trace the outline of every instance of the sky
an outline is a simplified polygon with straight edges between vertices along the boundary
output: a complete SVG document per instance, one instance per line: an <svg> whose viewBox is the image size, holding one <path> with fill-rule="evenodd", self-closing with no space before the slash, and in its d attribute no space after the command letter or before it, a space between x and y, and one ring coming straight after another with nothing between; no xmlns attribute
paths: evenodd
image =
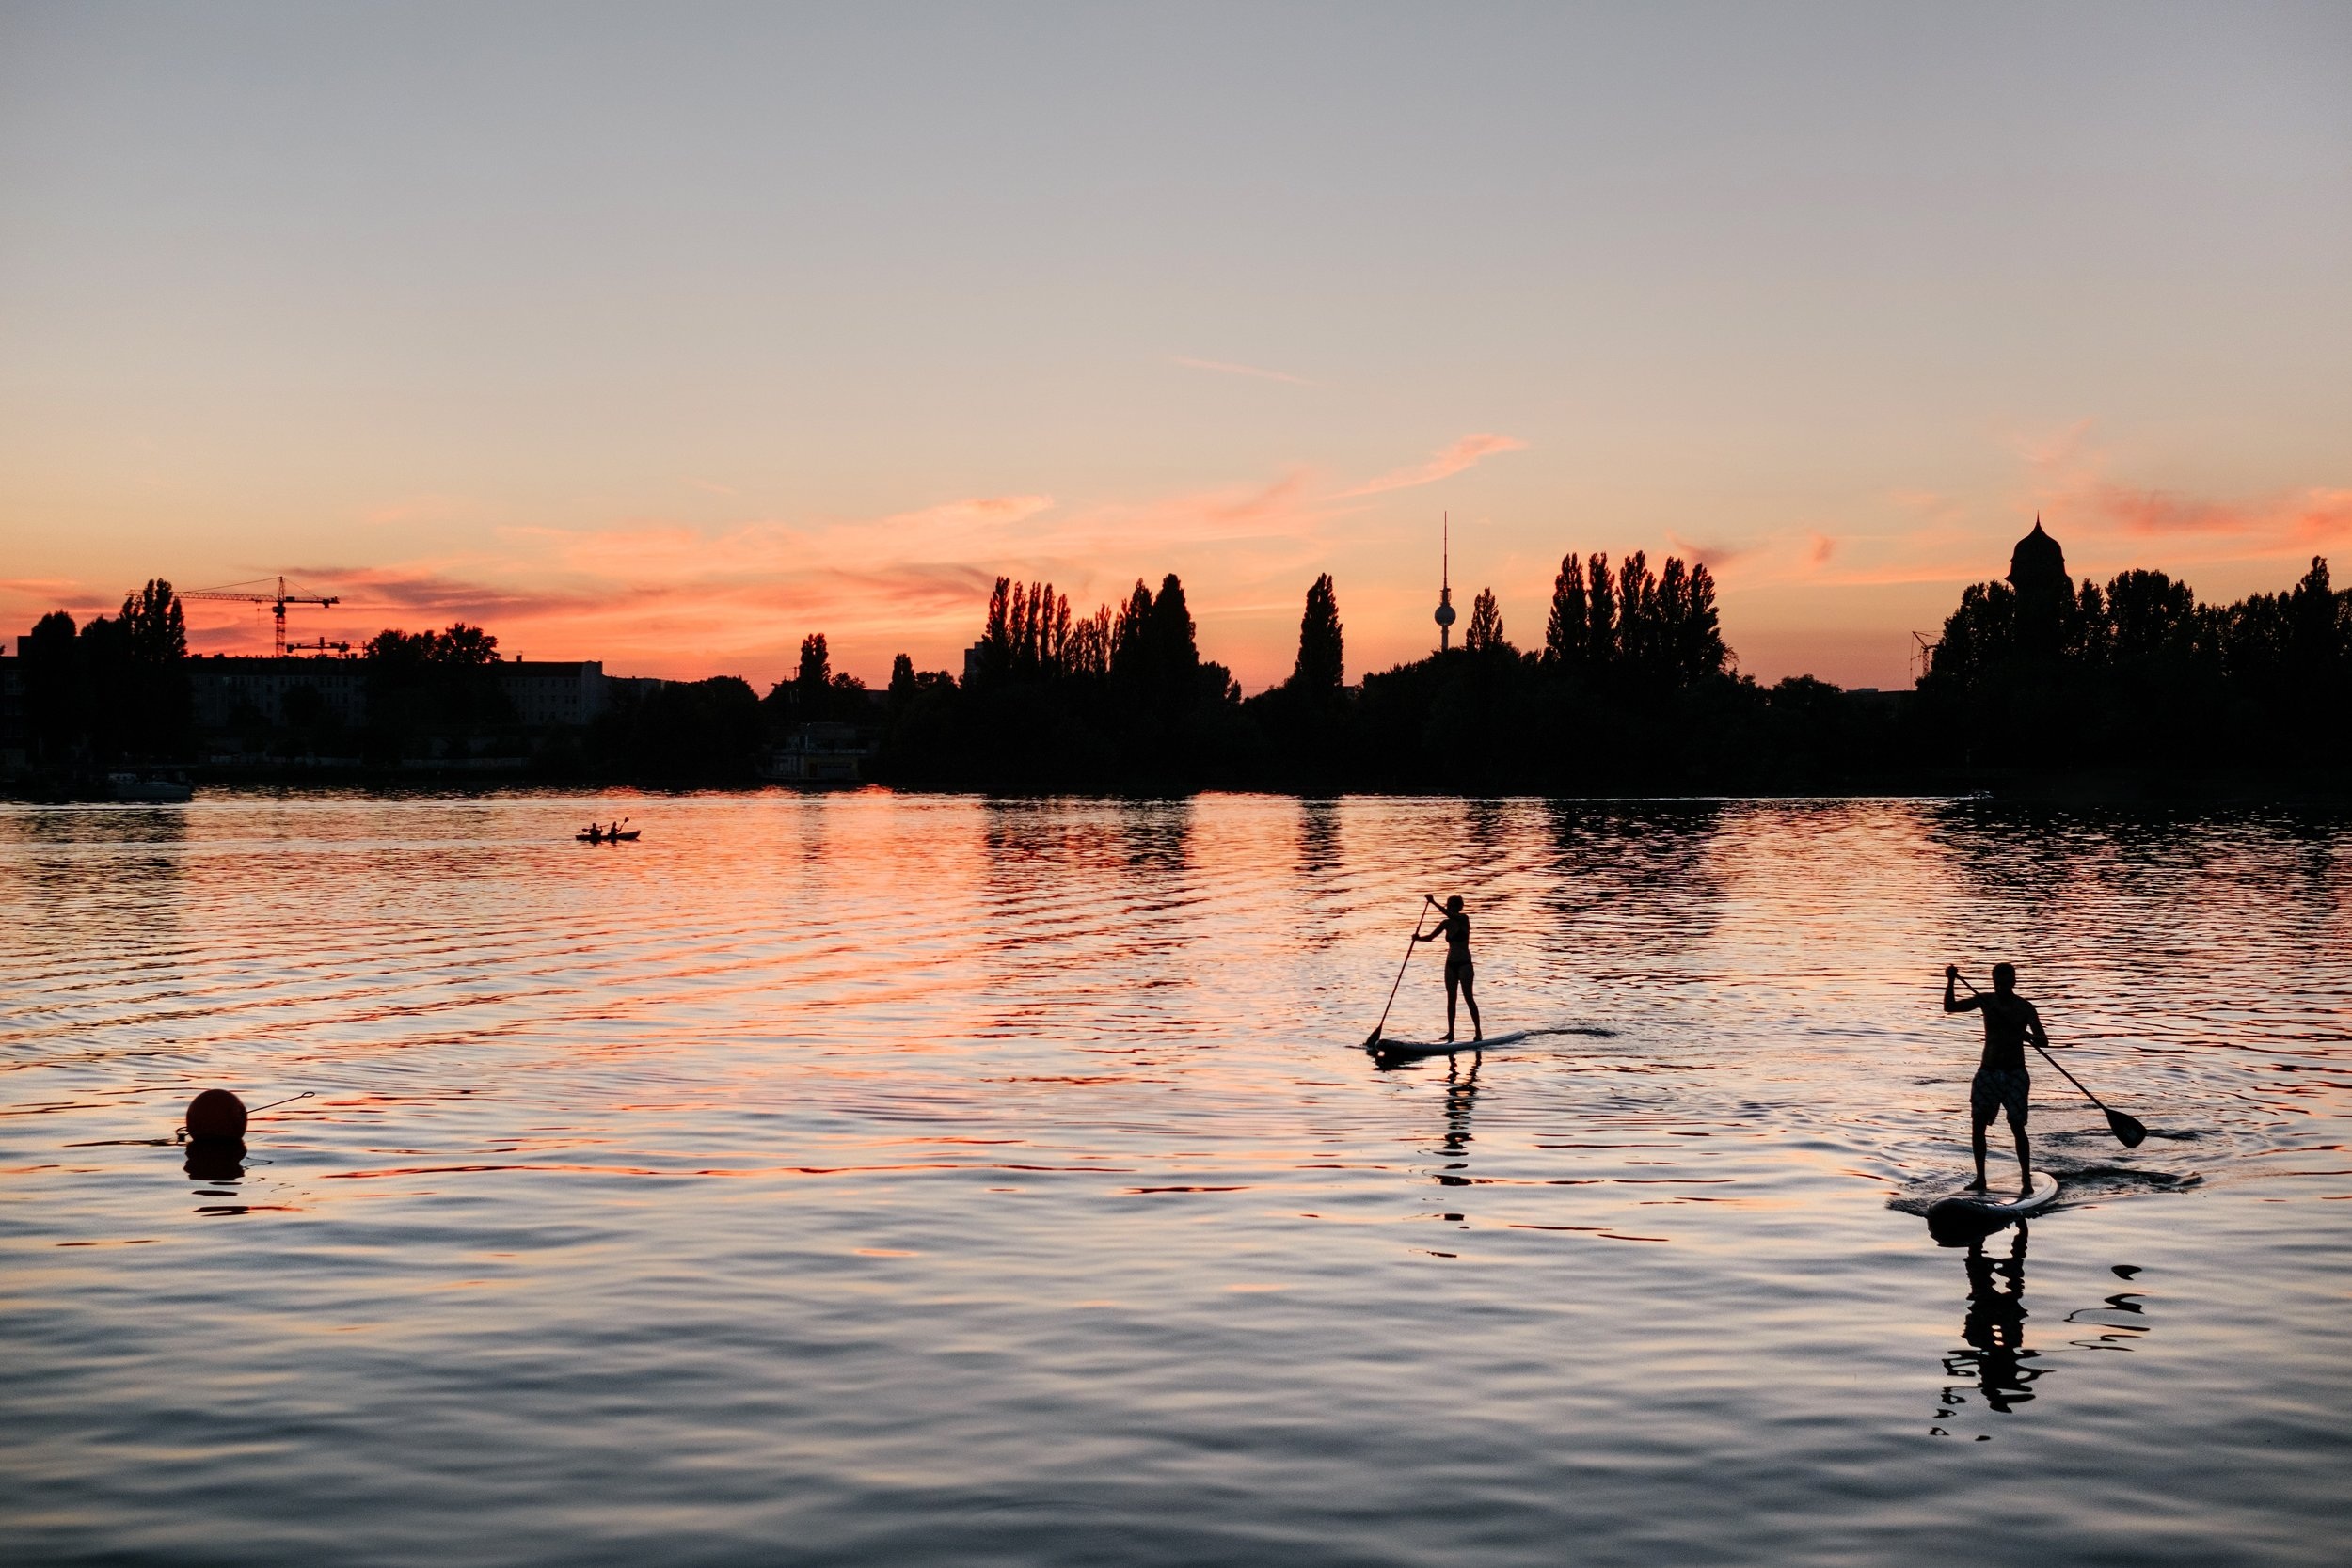
<svg viewBox="0 0 2352 1568"><path fill-rule="evenodd" d="M1725 634L1748 673L1900 686L1913 646L2041 515L2078 577L2160 566L2215 601L2286 586L2313 553L2352 553L2352 6L554 6L509 5L0 5L0 628L109 610L150 576L193 589L276 575L341 604L289 612L297 641L472 621L528 658L600 658L613 674L784 676L805 632L826 633L836 667L878 683L896 653L958 670L997 574L1051 579L1079 611L1179 572L1203 644L1254 690L1288 673L1307 585L1334 575L1353 678L1429 649L1446 518L1456 602L1491 586L1513 641L1539 645L1551 577L1566 550L1703 560L1718 577ZM198 652L266 652L267 615L209 600L189 605Z"/></svg>

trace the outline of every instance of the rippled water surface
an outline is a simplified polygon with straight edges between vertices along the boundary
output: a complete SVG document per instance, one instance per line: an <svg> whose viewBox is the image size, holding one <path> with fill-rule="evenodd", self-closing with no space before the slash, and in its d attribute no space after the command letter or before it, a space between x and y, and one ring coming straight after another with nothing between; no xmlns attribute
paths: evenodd
<svg viewBox="0 0 2352 1568"><path fill-rule="evenodd" d="M1957 802L996 801L866 793L665 798L205 796L184 808L0 808L0 1528L10 1562L365 1563L2341 1563L2352 1491L2352 824L2332 816L2026 814ZM2036 1072L2033 1132L2065 1188L2058 1209L1971 1248L1936 1245L1915 1211L1963 1178L1976 1023L1939 1012L1941 965L2013 958L2078 1077L2157 1131L2130 1152L2054 1072ZM1361 1053L1424 890L1470 898L1488 1029L1564 1029L1489 1054L1384 1070ZM170 1141L193 1090L295 1101L258 1118L242 1163L193 1161ZM1436 948L1407 971L1391 1034L1442 1026ZM616 848L571 841L589 813L633 816L644 840Z"/></svg>

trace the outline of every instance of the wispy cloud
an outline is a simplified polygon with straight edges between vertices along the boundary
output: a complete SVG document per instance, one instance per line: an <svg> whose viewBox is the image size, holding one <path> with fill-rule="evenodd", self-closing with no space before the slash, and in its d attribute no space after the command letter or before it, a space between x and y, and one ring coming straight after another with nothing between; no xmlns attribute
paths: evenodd
<svg viewBox="0 0 2352 1568"><path fill-rule="evenodd" d="M2042 437L2021 440L2018 447L2027 465L2030 492L2026 501L2052 530L2088 533L2094 547L2102 536L2121 536L2110 549L2123 547L2122 540L2163 541L2169 557L2180 562L2263 559L2288 556L2352 539L2352 489L2309 487L2246 496L2207 496L2175 486L2147 484L2113 473L2119 466L2112 449L2097 440L2094 422L2084 419Z"/></svg>
<svg viewBox="0 0 2352 1568"><path fill-rule="evenodd" d="M1321 383L1283 372L1234 362L1203 359L1182 356L1172 356L1172 363L1187 369L1256 378L1306 387L1319 387Z"/></svg>
<svg viewBox="0 0 2352 1568"><path fill-rule="evenodd" d="M1525 441L1495 433L1478 433L1465 436L1422 464L1395 471L1342 493L1343 498L1356 498L1432 483L1470 468L1488 456L1525 449Z"/></svg>
<svg viewBox="0 0 2352 1568"><path fill-rule="evenodd" d="M1720 573L1724 567L1756 554L1759 546L1756 545L1735 546L1717 546L1688 541L1671 532L1666 536L1672 553L1686 559L1692 565L1706 564L1711 573Z"/></svg>
<svg viewBox="0 0 2352 1568"><path fill-rule="evenodd" d="M2301 549L2352 539L2352 490L2312 488L2242 500L2227 500L2184 495L2177 492L2102 483L2090 488L2088 499L2097 521L2138 536L2206 538L2253 544L2265 553Z"/></svg>

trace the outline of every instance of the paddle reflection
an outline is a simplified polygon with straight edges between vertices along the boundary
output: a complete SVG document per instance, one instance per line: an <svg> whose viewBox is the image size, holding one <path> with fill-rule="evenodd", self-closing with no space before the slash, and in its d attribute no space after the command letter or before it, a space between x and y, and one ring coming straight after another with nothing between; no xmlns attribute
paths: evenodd
<svg viewBox="0 0 2352 1568"><path fill-rule="evenodd" d="M1945 1373L1956 1381L1944 1388L1936 1419L1948 1422L1969 1404L1971 1389L1992 1414L2007 1415L2036 1398L2034 1385L2053 1368L2026 1342L2025 1263L2029 1229L2022 1220L2014 1227L2006 1254L1988 1253L1987 1242L1998 1242L1998 1235L1978 1238L1969 1244L1964 1262L1969 1300L1961 1331L1965 1348L1944 1357ZM2061 1322L2070 1328L2093 1330L2090 1335L2064 1338L2064 1349L2126 1352L2149 1330L2142 1291L2127 1291L2106 1296L2099 1306L2071 1310ZM2133 1265L2115 1265L2111 1272L2121 1280L2131 1283L2141 1271ZM1931 1427L1931 1435L1954 1435L1944 1424Z"/></svg>

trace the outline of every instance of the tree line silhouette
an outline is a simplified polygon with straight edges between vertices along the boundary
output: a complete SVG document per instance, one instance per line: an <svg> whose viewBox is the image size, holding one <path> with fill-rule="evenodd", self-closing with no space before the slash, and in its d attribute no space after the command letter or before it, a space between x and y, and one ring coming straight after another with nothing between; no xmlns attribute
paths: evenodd
<svg viewBox="0 0 2352 1568"><path fill-rule="evenodd" d="M2039 770L2111 767L2205 770L2341 770L2352 760L2352 594L2332 590L2328 562L2317 555L2292 588L2219 606L2200 603L2189 586L2159 571L2130 569L2102 584L2069 579L2059 549L2037 525L2020 546L2008 580L1973 584L1947 622L1930 672L1920 685L1924 720L1966 746L1972 765Z"/></svg>
<svg viewBox="0 0 2352 1568"><path fill-rule="evenodd" d="M365 644L366 728L340 742L373 762L519 746L541 773L680 784L749 782L762 750L811 725L847 726L873 745L868 776L902 785L1009 791L1179 791L1204 787L1567 793L1972 787L2119 768L2155 778L2292 776L2339 789L2352 753L2352 594L2334 591L2323 558L2288 590L2210 606L2164 572L2137 570L2077 584L2038 522L2001 579L1965 589L1915 693L1854 694L1802 675L1765 686L1740 673L1722 634L1715 580L1704 563L1568 553L1555 575L1539 647L1516 647L1491 590L1475 594L1460 646L1348 680L1339 593L1327 573L1306 589L1294 666L1285 681L1246 700L1228 668L1202 656L1183 584L1174 573L1083 615L1049 582L996 578L963 672L920 671L901 653L882 691L832 670L823 634L803 638L796 672L760 696L739 677L629 685L583 730L524 742L496 678L497 638L476 626L384 632ZM40 755L95 763L182 760L192 749L184 618L169 584L156 579L80 628L63 610L42 618L23 641L26 731ZM286 722L331 725L288 692Z"/></svg>
<svg viewBox="0 0 2352 1568"><path fill-rule="evenodd" d="M20 641L26 749L36 757L60 763L83 758L100 765L126 759L177 759L186 756L193 742L185 623L182 605L169 581L152 579L124 598L118 616L98 615L81 626L62 609L42 616Z"/></svg>

